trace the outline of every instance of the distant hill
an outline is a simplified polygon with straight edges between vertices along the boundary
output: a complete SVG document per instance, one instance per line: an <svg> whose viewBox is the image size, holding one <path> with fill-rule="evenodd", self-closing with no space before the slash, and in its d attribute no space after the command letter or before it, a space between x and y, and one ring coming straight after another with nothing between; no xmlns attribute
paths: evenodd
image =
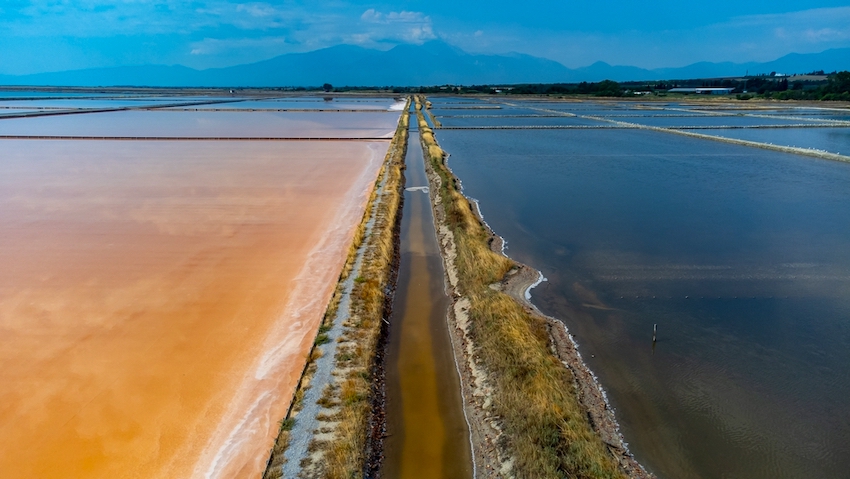
<svg viewBox="0 0 850 479"><path fill-rule="evenodd" d="M771 62L734 64L702 62L683 67L650 70L629 66L612 66L601 61L579 69L570 69L555 61L522 54L488 55L471 54L440 41L432 41L419 45L399 45L387 51L372 50L353 45L341 45L305 53L287 54L259 62L229 67L198 70L182 66L153 65L88 69L17 76L0 75L0 84L44 86L159 86L168 87L191 86L226 87L315 86L327 83L339 86L408 86L454 84L566 83L610 79L614 81L707 78L776 72L791 74L822 70L828 71L850 69L850 48L829 50L814 54L790 54Z"/></svg>
<svg viewBox="0 0 850 479"><path fill-rule="evenodd" d="M773 61L761 63L756 62L740 63L724 62L720 63L700 62L677 68L662 68L650 70L627 66L611 66L601 61L590 66L573 70L585 81L596 81L607 79L621 81L660 80L728 77L763 74L774 72L788 74L801 74L819 70L827 72L846 70L850 70L850 48L827 50L819 53L805 54L792 53Z"/></svg>

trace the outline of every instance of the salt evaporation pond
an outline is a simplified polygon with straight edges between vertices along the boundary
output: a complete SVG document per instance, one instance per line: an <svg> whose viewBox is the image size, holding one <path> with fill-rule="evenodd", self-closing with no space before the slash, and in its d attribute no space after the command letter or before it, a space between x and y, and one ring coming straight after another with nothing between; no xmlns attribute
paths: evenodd
<svg viewBox="0 0 850 479"><path fill-rule="evenodd" d="M263 112L166 111L152 110L148 111L121 111L82 115L36 117L0 122L0 136L74 136L97 137L142 137L263 138L391 138L399 115L397 111L378 113L280 112Z"/></svg>
<svg viewBox="0 0 850 479"><path fill-rule="evenodd" d="M0 101L0 107L16 107L57 109L104 109L108 108L143 107L154 107L169 103L160 99L49 99L47 100L28 100ZM174 98L172 100L176 103L192 103L186 100ZM206 99L205 101L211 101L214 99Z"/></svg>
<svg viewBox="0 0 850 479"><path fill-rule="evenodd" d="M440 118L466 118L470 117L483 118L496 117L494 118L505 117L509 117L519 115L549 116L556 115L566 117L571 115L562 115L558 113L551 113L538 111L522 108L504 107L500 109L480 110L450 110L440 109L436 106L430 111Z"/></svg>
<svg viewBox="0 0 850 479"><path fill-rule="evenodd" d="M9 116L20 115L24 113L33 113L43 111L39 109L17 108L0 108L0 116Z"/></svg>
<svg viewBox="0 0 850 479"><path fill-rule="evenodd" d="M625 436L637 458L661 478L741 477L762 478L845 477L850 469L850 348L850 165L654 131L628 130L437 130L438 141L451 155L448 162L463 183L465 193L479 200L487 222L508 241L508 254L541 270L549 280L532 291L533 301L546 313L564 320L576 338L585 359L600 378L617 412ZM652 324L658 324L659 340L652 346Z"/></svg>
<svg viewBox="0 0 850 479"><path fill-rule="evenodd" d="M610 123L602 122L595 120L564 116L555 116L551 117L505 117L507 118L490 117L438 118L443 126L450 127L479 127L483 126L500 127L542 126L559 127L598 126L611 126Z"/></svg>
<svg viewBox="0 0 850 479"><path fill-rule="evenodd" d="M285 412L388 146L388 141L201 141L24 140L1 140L0 187L0 370L0 472L8 478L128 478L259 477ZM100 113L67 116L80 124L98 119ZM3 125L33 120L9 119ZM234 122L233 131L247 128Z"/></svg>
<svg viewBox="0 0 850 479"><path fill-rule="evenodd" d="M188 108L203 110L208 109L258 109L279 110L283 109L300 110L354 110L375 111L402 110L405 103L388 99L381 101L363 101L339 99L326 100L318 99L314 101L275 99L271 100L254 100L215 104L192 106Z"/></svg>
<svg viewBox="0 0 850 479"><path fill-rule="evenodd" d="M8 98L57 98L74 97L85 98L89 97L94 98L114 96L114 93L90 93L68 92L49 92L43 91L9 90L0 90L0 100Z"/></svg>

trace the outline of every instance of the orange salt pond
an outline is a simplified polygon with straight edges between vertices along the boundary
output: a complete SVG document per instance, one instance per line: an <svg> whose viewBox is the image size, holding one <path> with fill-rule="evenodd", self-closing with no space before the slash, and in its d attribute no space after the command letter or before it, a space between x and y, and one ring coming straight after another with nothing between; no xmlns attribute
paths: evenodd
<svg viewBox="0 0 850 479"><path fill-rule="evenodd" d="M126 478L259 477L332 290L387 148L387 142L116 141L0 140L0 337L0 470L4 478Z"/></svg>

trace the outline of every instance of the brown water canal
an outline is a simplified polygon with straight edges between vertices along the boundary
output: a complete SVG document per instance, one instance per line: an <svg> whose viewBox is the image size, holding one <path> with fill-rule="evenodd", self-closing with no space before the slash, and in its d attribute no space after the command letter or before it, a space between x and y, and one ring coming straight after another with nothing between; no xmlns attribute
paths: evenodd
<svg viewBox="0 0 850 479"><path fill-rule="evenodd" d="M473 473L467 424L463 412L459 381L447 328L446 317L449 300L445 292L443 268L427 189L428 185L420 143L413 140L407 154L406 187L401 236L401 258L398 288L392 317L387 356L387 421L388 437L385 443L385 466L383 476L389 478L470 478ZM411 130L411 139L418 138L418 130Z"/></svg>

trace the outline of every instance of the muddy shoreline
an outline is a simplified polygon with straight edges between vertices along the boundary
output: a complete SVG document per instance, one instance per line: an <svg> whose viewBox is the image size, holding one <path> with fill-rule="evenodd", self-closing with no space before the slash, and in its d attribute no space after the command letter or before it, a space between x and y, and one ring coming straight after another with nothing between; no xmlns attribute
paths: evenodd
<svg viewBox="0 0 850 479"><path fill-rule="evenodd" d="M477 366L466 317L469 302L462 297L457 287L457 274L454 264L456 246L454 238L446 223L439 193L441 179L430 163L426 161L426 169L431 186L430 193L446 275L446 286L452 301L447 317L463 389L464 405L469 424L476 472L475 477L514 477L512 469L513 462L498 419L488 410L493 398L486 371ZM490 285L492 289L503 291L523 306L528 313L545 320L549 335L551 352L572 372L578 397L595 433L599 435L627 477L642 479L655 478L637 462L629 451L621 434L614 413L598 380L583 361L576 345L563 322L542 313L525 297L529 288L539 282L541 272L526 265L513 261L517 264L500 283ZM492 230L478 211L474 212L490 237L489 244L492 251L502 255L504 240Z"/></svg>
<svg viewBox="0 0 850 479"><path fill-rule="evenodd" d="M553 317L544 314L526 298L526 293L532 285L538 282L540 271L518 262L519 268L511 271L498 286L503 291L525 307L528 312L546 320L551 343L552 351L573 374L580 402L586 411L593 429L603 440L624 471L632 478L651 478L656 477L647 472L637 461L629 450L621 433L614 411L608 402L605 392L597 378L582 359L576 344L564 322Z"/></svg>

